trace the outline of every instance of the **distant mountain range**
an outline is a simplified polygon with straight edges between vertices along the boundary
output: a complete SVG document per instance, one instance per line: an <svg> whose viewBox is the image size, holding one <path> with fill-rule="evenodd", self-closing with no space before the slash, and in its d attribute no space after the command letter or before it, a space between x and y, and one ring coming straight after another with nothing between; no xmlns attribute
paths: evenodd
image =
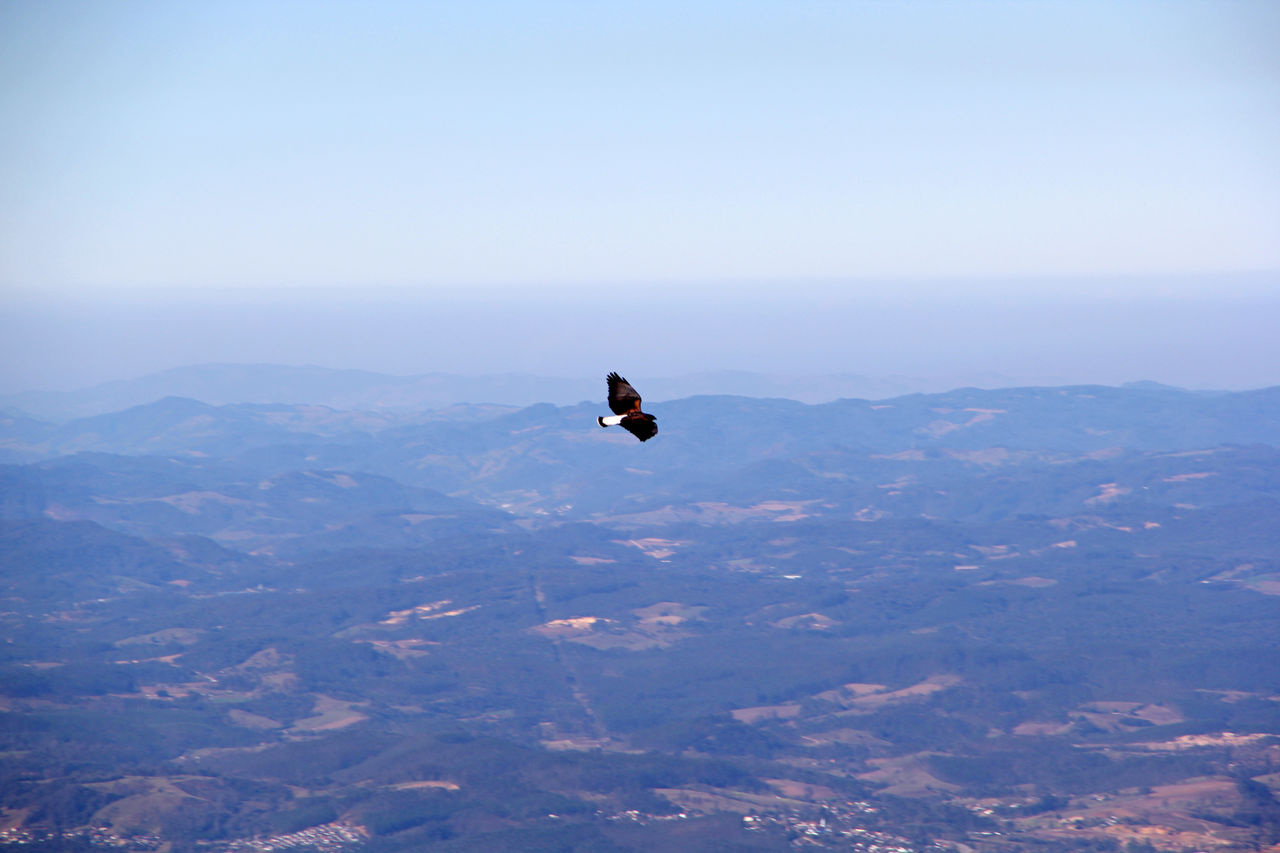
<svg viewBox="0 0 1280 853"><path fill-rule="evenodd" d="M240 851L307 847L337 853L552 850L672 853L820 850L1005 853L1152 850L1260 850L1280 842L1280 389L1198 393L1156 385L979 388L810 403L764 396L783 386L747 374L637 383L663 431L644 445L620 429L599 429L604 382L392 376L307 369L212 366L107 387L59 406L126 407L62 420L11 410L0 419L0 799L5 808L0 848ZM569 405L478 402L512 400L568 395ZM692 387L747 391L675 397Z"/></svg>
<svg viewBox="0 0 1280 853"><path fill-rule="evenodd" d="M968 389L874 400L852 398L811 405L789 399L725 395L702 395L660 402L664 441L651 455L688 454L687 463L704 466L721 456L727 441L739 452L779 455L777 441L784 440L790 453L841 446L888 453L917 449L1038 448L1084 451L1113 447L1161 449L1272 442L1280 432L1280 387L1238 392L1192 392L1148 382L1123 387L1086 386ZM603 394L598 401L558 407L545 401L529 406L463 404L413 411L387 407L349 409L314 403L212 403L174 395L118 410L57 423L18 412L0 415L0 461L24 462L84 451L130 454L178 453L222 456L262 446L351 444L377 435L380 447L430 436L448 440L463 434L506 443L505 436L533 430L579 442L582 425L604 410Z"/></svg>
<svg viewBox="0 0 1280 853"><path fill-rule="evenodd" d="M20 412L39 419L60 421L117 411L173 396L189 398L210 404L264 403L317 404L337 409L386 412L434 410L462 404L492 404L526 406L542 402L564 405L602 398L604 368L626 370L625 365L602 365L600 375L562 378L517 374L470 376L440 373L398 376L359 370L341 370L310 366L207 364L170 369L134 379L114 381L75 391L32 391L0 397L0 411ZM903 376L870 376L846 373L823 375L769 375L738 371L720 371L669 378L633 376L647 400L658 401L704 394L725 394L755 397L778 397L816 404L843 398L881 399L911 393L933 393L964 386L995 388L1022 384L1059 385L1053 378L1019 379L991 374L930 378Z"/></svg>
<svg viewBox="0 0 1280 853"><path fill-rule="evenodd" d="M15 479L1 482L11 508L29 501L66 507L69 515L157 537L179 520L192 521L198 508L180 495L199 493L200 514L217 505L213 526L187 528L207 536L240 524L245 513L288 519L289 537L316 535L337 520L312 511L319 505L367 515L395 507L439 512L444 494L464 499L480 525L500 523L479 511L482 506L530 518L580 519L625 517L647 525L661 512L699 516L698 501L748 505L800 495L846 508L909 516L990 517L1000 511L975 484L987 478L1024 511L1056 513L1094 497L1111 504L1154 499L1172 489L1199 506L1272 494L1250 471L1275 467L1274 438L1280 434L1280 387L1246 392L1190 392L1150 384L1122 389L1099 386L956 391L875 401L848 399L810 406L792 400L702 395L651 405L663 430L659 440L640 447L622 430L600 430L594 422L604 403L531 407L473 406L418 413L345 411L311 404L209 404L179 396L61 424L0 415L0 460ZM1201 477L1173 453L1212 451L1214 463L1236 473ZM963 502L934 492L954 476L967 483ZM265 543L284 529L273 523L251 538ZM95 483L125 500L98 500ZM1121 483L1109 499L1098 483ZM930 486L917 480L922 465L931 471ZM375 535L396 539L400 534L383 528Z"/></svg>

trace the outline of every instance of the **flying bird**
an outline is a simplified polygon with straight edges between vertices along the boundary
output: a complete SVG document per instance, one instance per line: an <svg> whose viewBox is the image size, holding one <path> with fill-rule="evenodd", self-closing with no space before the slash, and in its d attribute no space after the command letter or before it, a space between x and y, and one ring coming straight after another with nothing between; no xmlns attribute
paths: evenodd
<svg viewBox="0 0 1280 853"><path fill-rule="evenodd" d="M608 388L608 404L614 415L596 418L601 427L620 425L644 443L658 433L655 416L641 411L641 397L625 379L615 372L611 372L606 377Z"/></svg>

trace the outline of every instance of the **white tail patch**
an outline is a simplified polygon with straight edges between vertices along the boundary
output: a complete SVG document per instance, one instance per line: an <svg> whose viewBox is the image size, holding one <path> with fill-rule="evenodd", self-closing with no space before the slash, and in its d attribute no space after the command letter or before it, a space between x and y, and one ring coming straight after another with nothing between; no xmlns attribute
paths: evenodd
<svg viewBox="0 0 1280 853"><path fill-rule="evenodd" d="M598 417L597 420L598 424L602 427L620 425L624 417L623 415L612 415L614 416Z"/></svg>

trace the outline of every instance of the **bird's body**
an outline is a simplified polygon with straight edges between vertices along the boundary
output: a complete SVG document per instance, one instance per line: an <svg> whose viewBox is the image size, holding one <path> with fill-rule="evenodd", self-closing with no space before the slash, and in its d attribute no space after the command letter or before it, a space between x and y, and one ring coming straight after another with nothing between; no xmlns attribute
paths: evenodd
<svg viewBox="0 0 1280 853"><path fill-rule="evenodd" d="M614 415L610 417L598 417L597 422L602 427L619 425L630 432L643 442L657 434L656 418L652 415L645 413L641 410L641 397L627 381L614 371L606 376L608 388L608 404Z"/></svg>

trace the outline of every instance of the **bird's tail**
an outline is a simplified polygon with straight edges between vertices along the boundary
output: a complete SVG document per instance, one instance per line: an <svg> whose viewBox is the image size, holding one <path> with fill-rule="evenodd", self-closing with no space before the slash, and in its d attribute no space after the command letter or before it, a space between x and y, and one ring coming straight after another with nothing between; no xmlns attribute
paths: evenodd
<svg viewBox="0 0 1280 853"><path fill-rule="evenodd" d="M613 415L615 416L601 417L597 417L597 423L601 428L621 424L624 416L620 415Z"/></svg>

